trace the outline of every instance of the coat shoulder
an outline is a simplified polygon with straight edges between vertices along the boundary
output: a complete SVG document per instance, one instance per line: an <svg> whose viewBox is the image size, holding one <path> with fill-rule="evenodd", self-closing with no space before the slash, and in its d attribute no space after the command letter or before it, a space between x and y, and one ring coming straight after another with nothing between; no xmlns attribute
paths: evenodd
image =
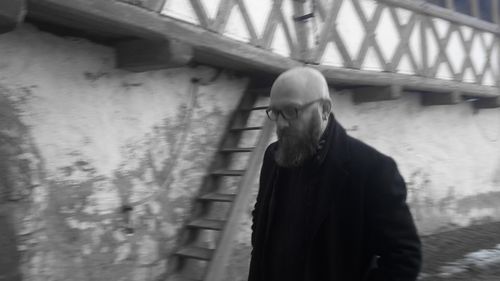
<svg viewBox="0 0 500 281"><path fill-rule="evenodd" d="M392 162L395 162L392 158L384 154L373 147L360 140L353 137L347 135L347 139L349 146L350 158L351 166L355 172L361 169L366 170L366 169L371 170L381 165L388 165Z"/></svg>

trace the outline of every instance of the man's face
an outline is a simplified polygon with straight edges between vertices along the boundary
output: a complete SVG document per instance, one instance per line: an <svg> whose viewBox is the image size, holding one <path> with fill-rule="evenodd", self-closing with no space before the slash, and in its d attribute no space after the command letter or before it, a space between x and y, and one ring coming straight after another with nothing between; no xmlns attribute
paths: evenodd
<svg viewBox="0 0 500 281"><path fill-rule="evenodd" d="M287 167L298 167L315 153L319 139L321 127L321 122L320 101L311 103L311 101L306 99L307 94L296 93L296 89L284 89L285 91L277 91L271 98L271 102L270 107L274 112L278 112L276 122L276 131L278 138L278 146L275 155L275 160L280 166ZM296 112L296 117L288 120L282 115L291 116L288 114L280 114L287 112Z"/></svg>

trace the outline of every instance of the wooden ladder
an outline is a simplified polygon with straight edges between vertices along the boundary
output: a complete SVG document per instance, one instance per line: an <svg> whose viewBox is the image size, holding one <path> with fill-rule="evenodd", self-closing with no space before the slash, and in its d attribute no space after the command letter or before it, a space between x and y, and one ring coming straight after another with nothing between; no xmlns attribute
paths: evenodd
<svg viewBox="0 0 500 281"><path fill-rule="evenodd" d="M208 172L203 181L199 194L195 199L192 214L180 234L179 247L171 257L174 261L170 268L169 280L182 281L186 280L222 281L231 254L233 238L237 232L242 215L250 209L252 196L255 191L253 187L257 184L263 155L272 135L273 125L266 116L265 111L269 102L269 89L254 89L246 91L232 117L219 148Z"/></svg>

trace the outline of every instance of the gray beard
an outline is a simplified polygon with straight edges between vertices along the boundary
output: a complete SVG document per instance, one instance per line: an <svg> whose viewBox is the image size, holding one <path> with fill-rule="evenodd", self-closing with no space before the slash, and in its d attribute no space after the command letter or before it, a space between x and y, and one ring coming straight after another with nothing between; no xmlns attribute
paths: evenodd
<svg viewBox="0 0 500 281"><path fill-rule="evenodd" d="M288 135L279 137L277 148L274 155L275 160L279 166L287 168L291 168L301 166L306 160L310 158L316 153L318 145L319 139L318 137L319 133L319 126L314 126L314 124L311 124L309 132L308 132L302 136L295 135L291 136Z"/></svg>

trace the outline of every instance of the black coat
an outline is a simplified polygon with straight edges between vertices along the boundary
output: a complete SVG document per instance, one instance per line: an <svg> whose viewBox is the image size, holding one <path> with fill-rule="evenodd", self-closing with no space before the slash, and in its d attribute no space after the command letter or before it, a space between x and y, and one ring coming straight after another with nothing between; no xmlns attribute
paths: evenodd
<svg viewBox="0 0 500 281"><path fill-rule="evenodd" d="M411 215L406 202L406 186L393 160L358 140L348 136L343 128L332 117L327 128L324 152L320 155L317 166L317 184L306 200L310 200L310 226L307 232L308 245L307 249L304 281L357 281L366 280L411 281L416 280L421 264L421 244ZM273 206L272 193L274 180L280 168L276 164L273 158L276 142L267 148L262 166L259 192L253 213L252 238L252 253L249 276L249 281L267 281L264 263L266 254L265 244L271 222ZM283 272L283 280L289 280L287 272Z"/></svg>

